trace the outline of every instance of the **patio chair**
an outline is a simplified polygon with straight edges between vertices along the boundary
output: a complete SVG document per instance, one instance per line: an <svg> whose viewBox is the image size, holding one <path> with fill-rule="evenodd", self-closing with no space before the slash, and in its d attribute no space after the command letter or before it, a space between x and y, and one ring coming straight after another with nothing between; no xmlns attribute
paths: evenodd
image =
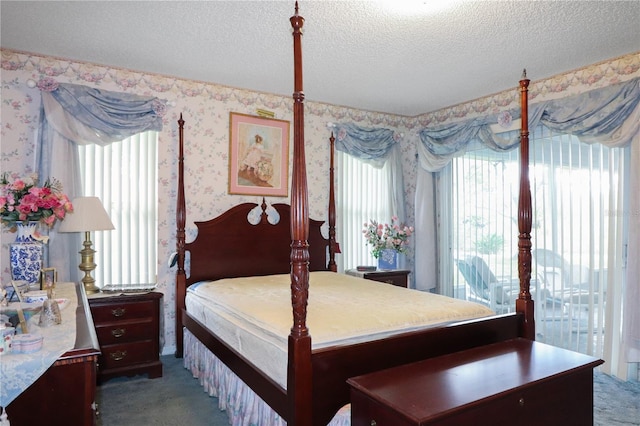
<svg viewBox="0 0 640 426"><path fill-rule="evenodd" d="M592 297L588 277L589 273L588 268L581 265L572 265L557 253L547 249L534 249L532 252L533 259L536 265L537 276L555 303L560 302L566 304L588 306L590 297Z"/></svg>
<svg viewBox="0 0 640 426"><path fill-rule="evenodd" d="M505 313L510 311L515 305L515 301L518 295L519 289L519 284L517 280L499 281L495 276L483 259L477 256L472 256L464 260L460 259L454 260L460 272L469 286L471 295L473 300L488 306L496 313Z"/></svg>

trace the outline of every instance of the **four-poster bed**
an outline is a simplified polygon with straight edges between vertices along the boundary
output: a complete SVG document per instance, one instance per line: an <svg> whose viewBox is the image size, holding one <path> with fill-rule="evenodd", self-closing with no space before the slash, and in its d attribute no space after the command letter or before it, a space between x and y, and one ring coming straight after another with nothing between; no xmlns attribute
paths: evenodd
<svg viewBox="0 0 640 426"><path fill-rule="evenodd" d="M327 341L318 348L314 332L321 328L314 325L309 328L308 315L313 316L308 301L314 301L316 277L332 271L336 281L344 279L365 280L336 274L335 208L333 184L333 137L331 147L329 214L329 239L324 238L320 230L323 222L309 219L304 140L304 96L302 84L301 32L304 21L296 2L295 15L289 19L293 28L294 56L293 158L291 192L291 205L276 204L272 206L280 217L278 224L269 224L266 202L259 206L250 202L236 206L214 219L197 223L198 233L194 241L186 244L185 235L186 214L184 180L184 122L181 115L179 122L179 159L177 209L177 231L178 269L176 279L176 322L177 356L183 356L184 347L183 329L220 360L289 425L326 425L341 407L349 402L348 378L445 354L519 337L534 339L533 301L529 292L531 269L531 205L528 176L527 79L520 81L522 112L521 147L522 151L519 214L519 265L520 291L516 305L517 313L497 316L481 312L442 320L372 338L365 338L340 344ZM239 277L268 277L287 274L288 308L286 314L291 325L285 340L287 367L279 366L284 372L284 380L275 378L248 358L244 350L244 335L254 334L256 322L262 322L262 317L254 317L251 325L241 331L212 329L207 320L212 314L203 312L196 295L204 286L200 282ZM232 323L241 321L237 312L207 293L201 297L219 305L222 310L217 316L230 318ZM257 208L260 222L252 226L246 219ZM368 285L389 287L390 291L421 293L369 282ZM239 334L239 340L234 347L224 336ZM185 272L186 251L190 254L190 275ZM259 311L267 308L259 301L252 309ZM357 302L366 306L369 302L362 294ZM232 280L233 287L245 286ZM383 294L387 299L396 295Z"/></svg>

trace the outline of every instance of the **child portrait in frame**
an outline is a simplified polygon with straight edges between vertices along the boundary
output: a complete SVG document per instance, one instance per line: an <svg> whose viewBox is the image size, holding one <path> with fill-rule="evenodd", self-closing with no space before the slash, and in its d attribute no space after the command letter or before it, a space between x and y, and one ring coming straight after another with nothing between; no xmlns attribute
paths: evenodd
<svg viewBox="0 0 640 426"><path fill-rule="evenodd" d="M288 191L289 121L262 117L230 112L230 154L229 177L229 194L237 194L287 197Z"/></svg>

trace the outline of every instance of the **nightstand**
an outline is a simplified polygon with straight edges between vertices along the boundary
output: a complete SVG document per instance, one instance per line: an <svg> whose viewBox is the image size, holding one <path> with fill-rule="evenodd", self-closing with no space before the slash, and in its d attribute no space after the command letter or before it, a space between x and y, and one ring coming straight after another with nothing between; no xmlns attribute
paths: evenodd
<svg viewBox="0 0 640 426"><path fill-rule="evenodd" d="M371 280L407 288L408 284L408 276L410 272L409 270L389 270L363 271L359 271L356 269L351 269L344 271L349 275L355 276Z"/></svg>
<svg viewBox="0 0 640 426"><path fill-rule="evenodd" d="M102 354L99 359L98 383L114 377L123 376L132 376L138 374L148 374L149 378L162 377L162 364L159 358L160 316L160 307L163 295L156 292L114 295L105 295L100 293L89 297L89 304Z"/></svg>

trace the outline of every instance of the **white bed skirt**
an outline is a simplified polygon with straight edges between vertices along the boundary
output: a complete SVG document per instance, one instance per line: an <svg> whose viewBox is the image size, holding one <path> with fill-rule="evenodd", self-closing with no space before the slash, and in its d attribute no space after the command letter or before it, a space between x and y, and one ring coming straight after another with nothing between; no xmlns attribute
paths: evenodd
<svg viewBox="0 0 640 426"><path fill-rule="evenodd" d="M186 329L184 329L184 367L190 371L199 382L205 392L218 399L218 408L228 413L230 424L236 426L286 426L286 422L214 355L194 336ZM350 405L341 408L328 426L350 426Z"/></svg>

